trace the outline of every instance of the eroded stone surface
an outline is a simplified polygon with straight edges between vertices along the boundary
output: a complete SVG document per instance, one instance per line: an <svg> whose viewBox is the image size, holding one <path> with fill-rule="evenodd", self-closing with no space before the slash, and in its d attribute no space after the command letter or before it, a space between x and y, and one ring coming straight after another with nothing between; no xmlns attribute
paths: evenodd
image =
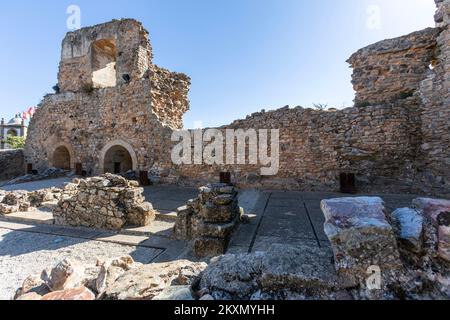
<svg viewBox="0 0 450 320"><path fill-rule="evenodd" d="M107 288L104 295L104 299L109 300L149 300L160 294L166 288L173 285L188 285L208 266L204 263L195 263L185 260L174 261L174 262L146 265L132 269L125 273L115 281L112 285Z"/></svg>
<svg viewBox="0 0 450 320"><path fill-rule="evenodd" d="M267 293L286 290L302 292L311 298L326 298L332 296L332 292L342 290L332 263L332 253L326 250L304 246L295 247L280 245L274 245L266 252L257 252L252 254L226 255L213 259L202 277L201 286L207 288L215 299L249 299L259 291Z"/></svg>
<svg viewBox="0 0 450 320"><path fill-rule="evenodd" d="M193 238L193 250L196 255L200 257L210 257L220 255L225 253L231 236L241 219L241 212L238 203L237 192L234 187L224 184L207 184L209 185L199 188L200 193L197 199L190 200L187 205L178 209L177 223L174 228L174 232L177 238L189 240Z"/></svg>
<svg viewBox="0 0 450 320"><path fill-rule="evenodd" d="M392 228L386 219L383 199L376 197L361 197L357 198L343 198L324 200L320 203L326 219L324 229L331 243L334 253L336 268L339 274L347 279L348 283L353 285L364 284L370 267L377 266L381 269L387 280L392 273L401 268L401 264L396 239Z"/></svg>
<svg viewBox="0 0 450 320"><path fill-rule="evenodd" d="M79 287L84 279L85 268L77 262L73 260L69 259L65 259L60 263L49 271L44 270L41 276L42 279L51 291L59 291L69 289L73 289Z"/></svg>
<svg viewBox="0 0 450 320"><path fill-rule="evenodd" d="M418 253L422 250L423 232L424 217L416 210L409 208L401 208L394 211L392 215L399 225L399 237L403 245L407 246L410 250Z"/></svg>

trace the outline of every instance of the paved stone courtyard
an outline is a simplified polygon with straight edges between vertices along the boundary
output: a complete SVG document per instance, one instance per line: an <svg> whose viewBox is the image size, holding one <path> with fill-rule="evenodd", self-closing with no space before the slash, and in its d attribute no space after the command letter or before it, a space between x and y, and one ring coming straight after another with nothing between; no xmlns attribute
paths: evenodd
<svg viewBox="0 0 450 320"><path fill-rule="evenodd" d="M73 256L87 262L97 258L112 258L122 254L130 254L136 261L145 263L169 261L184 258L195 260L185 241L174 241L171 237L176 215L175 210L199 193L196 189L173 186L152 186L144 188L146 200L151 202L158 213L157 220L148 227L125 229L119 233L115 232L52 225L51 213L44 210L9 215L0 219L0 298L8 299L23 279L31 273L36 272L67 256ZM240 225L230 244L228 253L238 253L264 251L274 244L305 245L329 250L330 245L323 231L324 218L320 206L320 200L347 196L339 193L328 193L265 191L240 191L239 204L251 218L249 223ZM4 188L10 190L34 190L44 187L59 186L67 181L63 178L11 186ZM401 207L407 207L416 196L412 195L382 195L389 210Z"/></svg>

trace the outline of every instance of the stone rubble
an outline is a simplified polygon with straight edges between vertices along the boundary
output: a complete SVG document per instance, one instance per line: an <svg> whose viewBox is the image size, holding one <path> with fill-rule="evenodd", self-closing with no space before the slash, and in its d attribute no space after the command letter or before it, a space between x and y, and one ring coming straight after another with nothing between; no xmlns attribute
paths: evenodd
<svg viewBox="0 0 450 320"><path fill-rule="evenodd" d="M56 223L60 225L64 225L88 227L98 229L119 230L126 226L144 226L150 224L155 218L155 211L150 203L146 202L143 194L143 190L136 181L129 181L120 176L110 174L106 174L99 177L95 177L86 179L74 179L72 183L66 185L63 191L62 196L58 204L53 211Z"/></svg>
<svg viewBox="0 0 450 320"><path fill-rule="evenodd" d="M50 179L54 179L59 178L70 176L71 174L69 171L61 169L51 167L34 174L27 174L19 176L17 176L13 179L3 184L3 186L13 185L18 184L38 181Z"/></svg>
<svg viewBox="0 0 450 320"><path fill-rule="evenodd" d="M0 191L0 215L5 215L17 212L25 212L33 209L34 208L38 208L48 202L53 202L57 200L61 197L61 190L57 188L52 188L48 189L44 189L30 192L21 190L13 191L10 192Z"/></svg>
<svg viewBox="0 0 450 320"><path fill-rule="evenodd" d="M234 187L224 184L210 184L199 189L200 193L198 199L190 200L186 206L182 207L177 210L177 221L174 230L174 234L178 239L189 240L193 240L193 250L195 255L199 257L212 257L226 253L230 238L240 221L241 217L241 211L238 204L237 192Z"/></svg>

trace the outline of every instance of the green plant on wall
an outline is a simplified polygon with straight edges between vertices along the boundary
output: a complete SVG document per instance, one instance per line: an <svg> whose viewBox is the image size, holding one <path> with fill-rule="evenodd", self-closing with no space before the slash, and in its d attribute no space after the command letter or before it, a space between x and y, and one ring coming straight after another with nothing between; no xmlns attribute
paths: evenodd
<svg viewBox="0 0 450 320"><path fill-rule="evenodd" d="M10 148L15 149L20 149L24 148L25 144L25 138L23 137L8 135L5 142Z"/></svg>

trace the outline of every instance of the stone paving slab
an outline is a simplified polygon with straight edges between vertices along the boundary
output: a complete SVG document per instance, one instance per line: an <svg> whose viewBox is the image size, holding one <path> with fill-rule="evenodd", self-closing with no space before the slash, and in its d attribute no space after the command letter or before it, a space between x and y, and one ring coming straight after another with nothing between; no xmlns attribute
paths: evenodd
<svg viewBox="0 0 450 320"><path fill-rule="evenodd" d="M293 221L289 219L265 218L256 234L266 236L271 236L284 238L312 240L317 240L315 234L309 221L307 218L300 220Z"/></svg>
<svg viewBox="0 0 450 320"><path fill-rule="evenodd" d="M131 235L146 236L157 235L163 237L172 237L172 231L175 225L175 222L172 222L155 220L150 224L146 226L140 227L136 227L126 228L120 231L123 234Z"/></svg>

